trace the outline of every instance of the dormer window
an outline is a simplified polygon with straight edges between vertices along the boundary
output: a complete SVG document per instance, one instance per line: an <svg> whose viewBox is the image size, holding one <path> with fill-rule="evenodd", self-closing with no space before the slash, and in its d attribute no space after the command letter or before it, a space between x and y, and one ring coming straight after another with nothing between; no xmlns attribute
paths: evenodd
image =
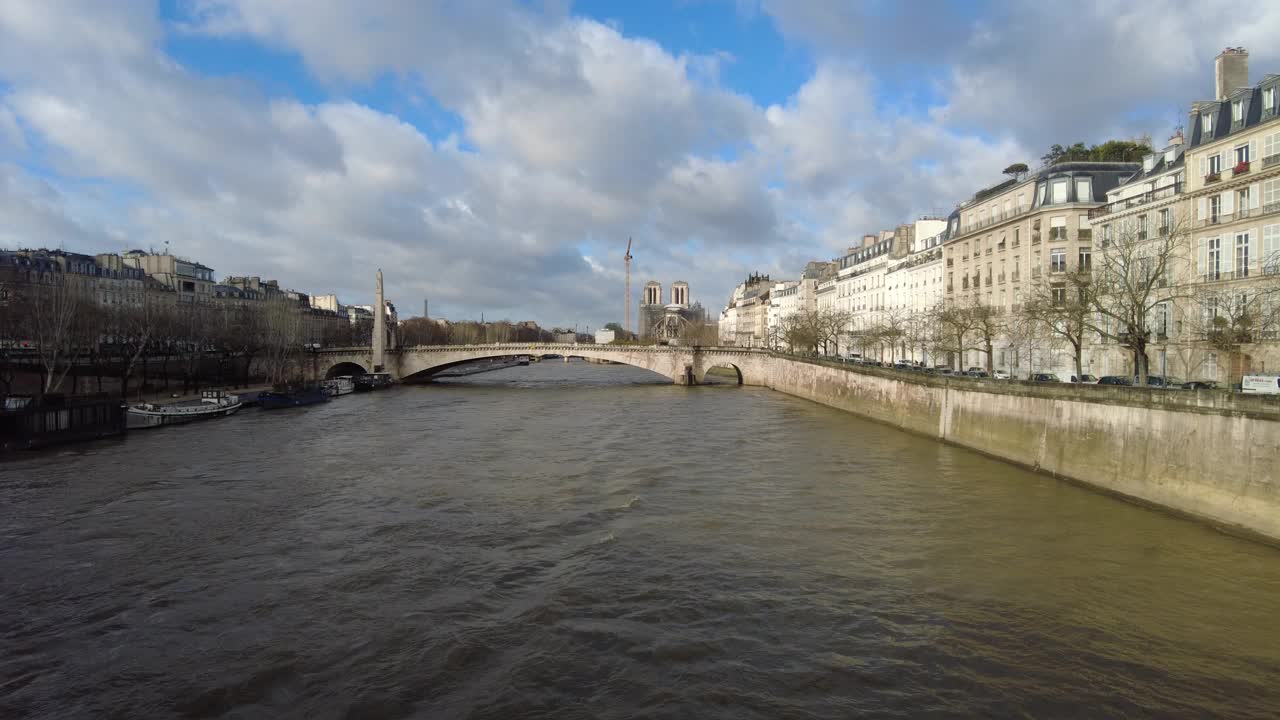
<svg viewBox="0 0 1280 720"><path fill-rule="evenodd" d="M1277 110L1276 95L1277 95L1275 87L1268 87L1263 90L1262 97L1263 110L1270 110L1274 112Z"/></svg>
<svg viewBox="0 0 1280 720"><path fill-rule="evenodd" d="M1235 100L1232 104L1232 113L1233 123L1241 123L1244 118L1244 109L1242 100Z"/></svg>
<svg viewBox="0 0 1280 720"><path fill-rule="evenodd" d="M1201 116L1202 122L1202 132L1206 135L1212 135L1213 131L1213 115L1207 112Z"/></svg>

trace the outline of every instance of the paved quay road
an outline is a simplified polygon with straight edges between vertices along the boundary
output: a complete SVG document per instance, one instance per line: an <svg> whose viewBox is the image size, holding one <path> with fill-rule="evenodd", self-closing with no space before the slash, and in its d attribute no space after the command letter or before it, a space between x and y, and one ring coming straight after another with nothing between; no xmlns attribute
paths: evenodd
<svg viewBox="0 0 1280 720"><path fill-rule="evenodd" d="M732 387L683 388L634 368L551 361L433 384L344 397L321 407L240 415L0 463L0 718L833 718L864 717L1276 718L1280 711L1280 551L768 390Z"/></svg>

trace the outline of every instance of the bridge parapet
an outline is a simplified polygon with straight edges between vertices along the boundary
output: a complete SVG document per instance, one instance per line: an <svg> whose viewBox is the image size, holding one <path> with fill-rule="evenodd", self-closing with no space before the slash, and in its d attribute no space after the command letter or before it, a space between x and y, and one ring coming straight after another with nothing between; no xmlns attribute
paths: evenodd
<svg viewBox="0 0 1280 720"><path fill-rule="evenodd" d="M643 368L670 377L675 384L701 384L708 369L720 365L735 367L743 384L763 384L768 372L764 366L770 354L762 349L709 346L607 345L556 343L495 343L491 344L416 346L387 350L385 354L386 370L399 380L425 380L435 373L455 365L488 358L521 355L541 356L556 355L607 360ZM372 367L372 348L366 347L327 348L316 353L332 368L339 364L355 364L367 369Z"/></svg>

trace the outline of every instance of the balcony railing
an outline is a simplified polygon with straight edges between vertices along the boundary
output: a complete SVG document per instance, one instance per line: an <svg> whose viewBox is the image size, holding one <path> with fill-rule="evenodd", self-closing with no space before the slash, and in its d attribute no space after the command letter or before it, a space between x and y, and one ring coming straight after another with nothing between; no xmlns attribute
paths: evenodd
<svg viewBox="0 0 1280 720"><path fill-rule="evenodd" d="M1006 248L1006 243L1002 241L1002 242L998 243L996 247L997 252L998 251L1004 251Z"/></svg>
<svg viewBox="0 0 1280 720"><path fill-rule="evenodd" d="M985 254L987 255L991 255L993 251L991 247L988 246L985 250Z"/></svg>
<svg viewBox="0 0 1280 720"><path fill-rule="evenodd" d="M1176 183L1172 185L1160 188L1133 197L1115 201L1093 209L1089 213L1090 219L1107 215L1173 197L1181 193L1184 187L1182 183Z"/></svg>
<svg viewBox="0 0 1280 720"><path fill-rule="evenodd" d="M985 283L983 284L987 287L989 287L993 284L992 282L992 278L989 274L985 279Z"/></svg>
<svg viewBox="0 0 1280 720"><path fill-rule="evenodd" d="M1205 175L1203 180L1204 184L1208 184L1217 182L1221 180L1221 172L1208 173L1210 174Z"/></svg>
<svg viewBox="0 0 1280 720"><path fill-rule="evenodd" d="M1092 241L1092 229L1081 229L1077 231L1078 240L1085 241L1087 240Z"/></svg>
<svg viewBox="0 0 1280 720"><path fill-rule="evenodd" d="M962 289L966 289L965 290L969 289L969 279L966 275L966 277L962 279Z"/></svg>
<svg viewBox="0 0 1280 720"><path fill-rule="evenodd" d="M1050 241L1063 241L1068 239L1068 233L1066 227L1053 227L1050 231Z"/></svg>
<svg viewBox="0 0 1280 720"><path fill-rule="evenodd" d="M954 292L954 288L953 284L948 284L946 288L947 293L952 293Z"/></svg>
<svg viewBox="0 0 1280 720"><path fill-rule="evenodd" d="M1265 157L1261 160L1263 168L1269 168L1280 164L1280 153L1276 153Z"/></svg>
<svg viewBox="0 0 1280 720"><path fill-rule="evenodd" d="M1032 279L1037 279L1041 277L1042 272L1041 268L1037 267L1032 269L1031 273Z"/></svg>
<svg viewBox="0 0 1280 720"><path fill-rule="evenodd" d="M1012 209L1006 212L1000 212L980 219L965 226L961 230L961 235L968 234L1026 213L1029 208L1022 207Z"/></svg>
<svg viewBox="0 0 1280 720"><path fill-rule="evenodd" d="M1247 160L1236 163L1232 170L1233 177L1248 173L1250 169L1250 162Z"/></svg>
<svg viewBox="0 0 1280 720"><path fill-rule="evenodd" d="M1148 231L1144 229L1137 231L1136 235L1138 241L1145 241L1148 237Z"/></svg>
<svg viewBox="0 0 1280 720"><path fill-rule="evenodd" d="M1259 217L1280 212L1280 201L1256 208L1243 208L1231 213L1220 213L1198 221L1196 226L1202 228L1231 223L1240 220ZM1162 228L1162 235L1167 233L1168 228Z"/></svg>
<svg viewBox="0 0 1280 720"><path fill-rule="evenodd" d="M950 268L951 267L953 267L954 262L954 258L948 258L946 262L946 266Z"/></svg>
<svg viewBox="0 0 1280 720"><path fill-rule="evenodd" d="M1006 277L1004 273L1002 273L997 276L998 282L1000 284L1005 284L1006 281Z"/></svg>
<svg viewBox="0 0 1280 720"><path fill-rule="evenodd" d="M1031 234L1031 244L1039 244L1041 241L1041 235L1038 231Z"/></svg>

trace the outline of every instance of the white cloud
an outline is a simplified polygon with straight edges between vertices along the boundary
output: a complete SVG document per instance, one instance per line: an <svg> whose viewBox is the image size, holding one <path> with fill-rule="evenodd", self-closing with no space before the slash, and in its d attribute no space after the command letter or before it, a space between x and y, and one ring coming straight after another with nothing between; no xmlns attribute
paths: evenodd
<svg viewBox="0 0 1280 720"><path fill-rule="evenodd" d="M1031 151L1015 134L992 132L979 136L956 128L981 121L961 82L932 115L884 106L871 67L857 59L828 56L789 101L765 109L718 84L719 55L683 56L556 8L542 13L523 3L464 3L201 0L178 32L246 38L297 54L328 87L334 99L316 104L267 97L243 78L210 78L181 66L161 50L165 30L148 4L0 4L0 79L8 83L13 122L48 149L44 160L59 174L125 190L113 194L41 197L36 179L10 165L0 199L23 221L3 220L9 238L35 232L87 250L116 249L125 230L134 245L170 244L228 274L260 273L312 292L337 291L353 302L368 299L374 267L386 269L391 294L409 308L424 294L444 313L597 325L620 318L621 253L628 235L636 238L633 280L690 280L696 298L714 309L748 270L793 276L807 260L834 254L863 235L959 200ZM433 140L399 116L343 99L344 91L388 74L417 85L462 121L461 136ZM88 219L118 217L109 233L91 231Z"/></svg>
<svg viewBox="0 0 1280 720"><path fill-rule="evenodd" d="M0 150L7 149L18 152L27 150L27 145L24 134L13 111L4 105L0 103Z"/></svg>

